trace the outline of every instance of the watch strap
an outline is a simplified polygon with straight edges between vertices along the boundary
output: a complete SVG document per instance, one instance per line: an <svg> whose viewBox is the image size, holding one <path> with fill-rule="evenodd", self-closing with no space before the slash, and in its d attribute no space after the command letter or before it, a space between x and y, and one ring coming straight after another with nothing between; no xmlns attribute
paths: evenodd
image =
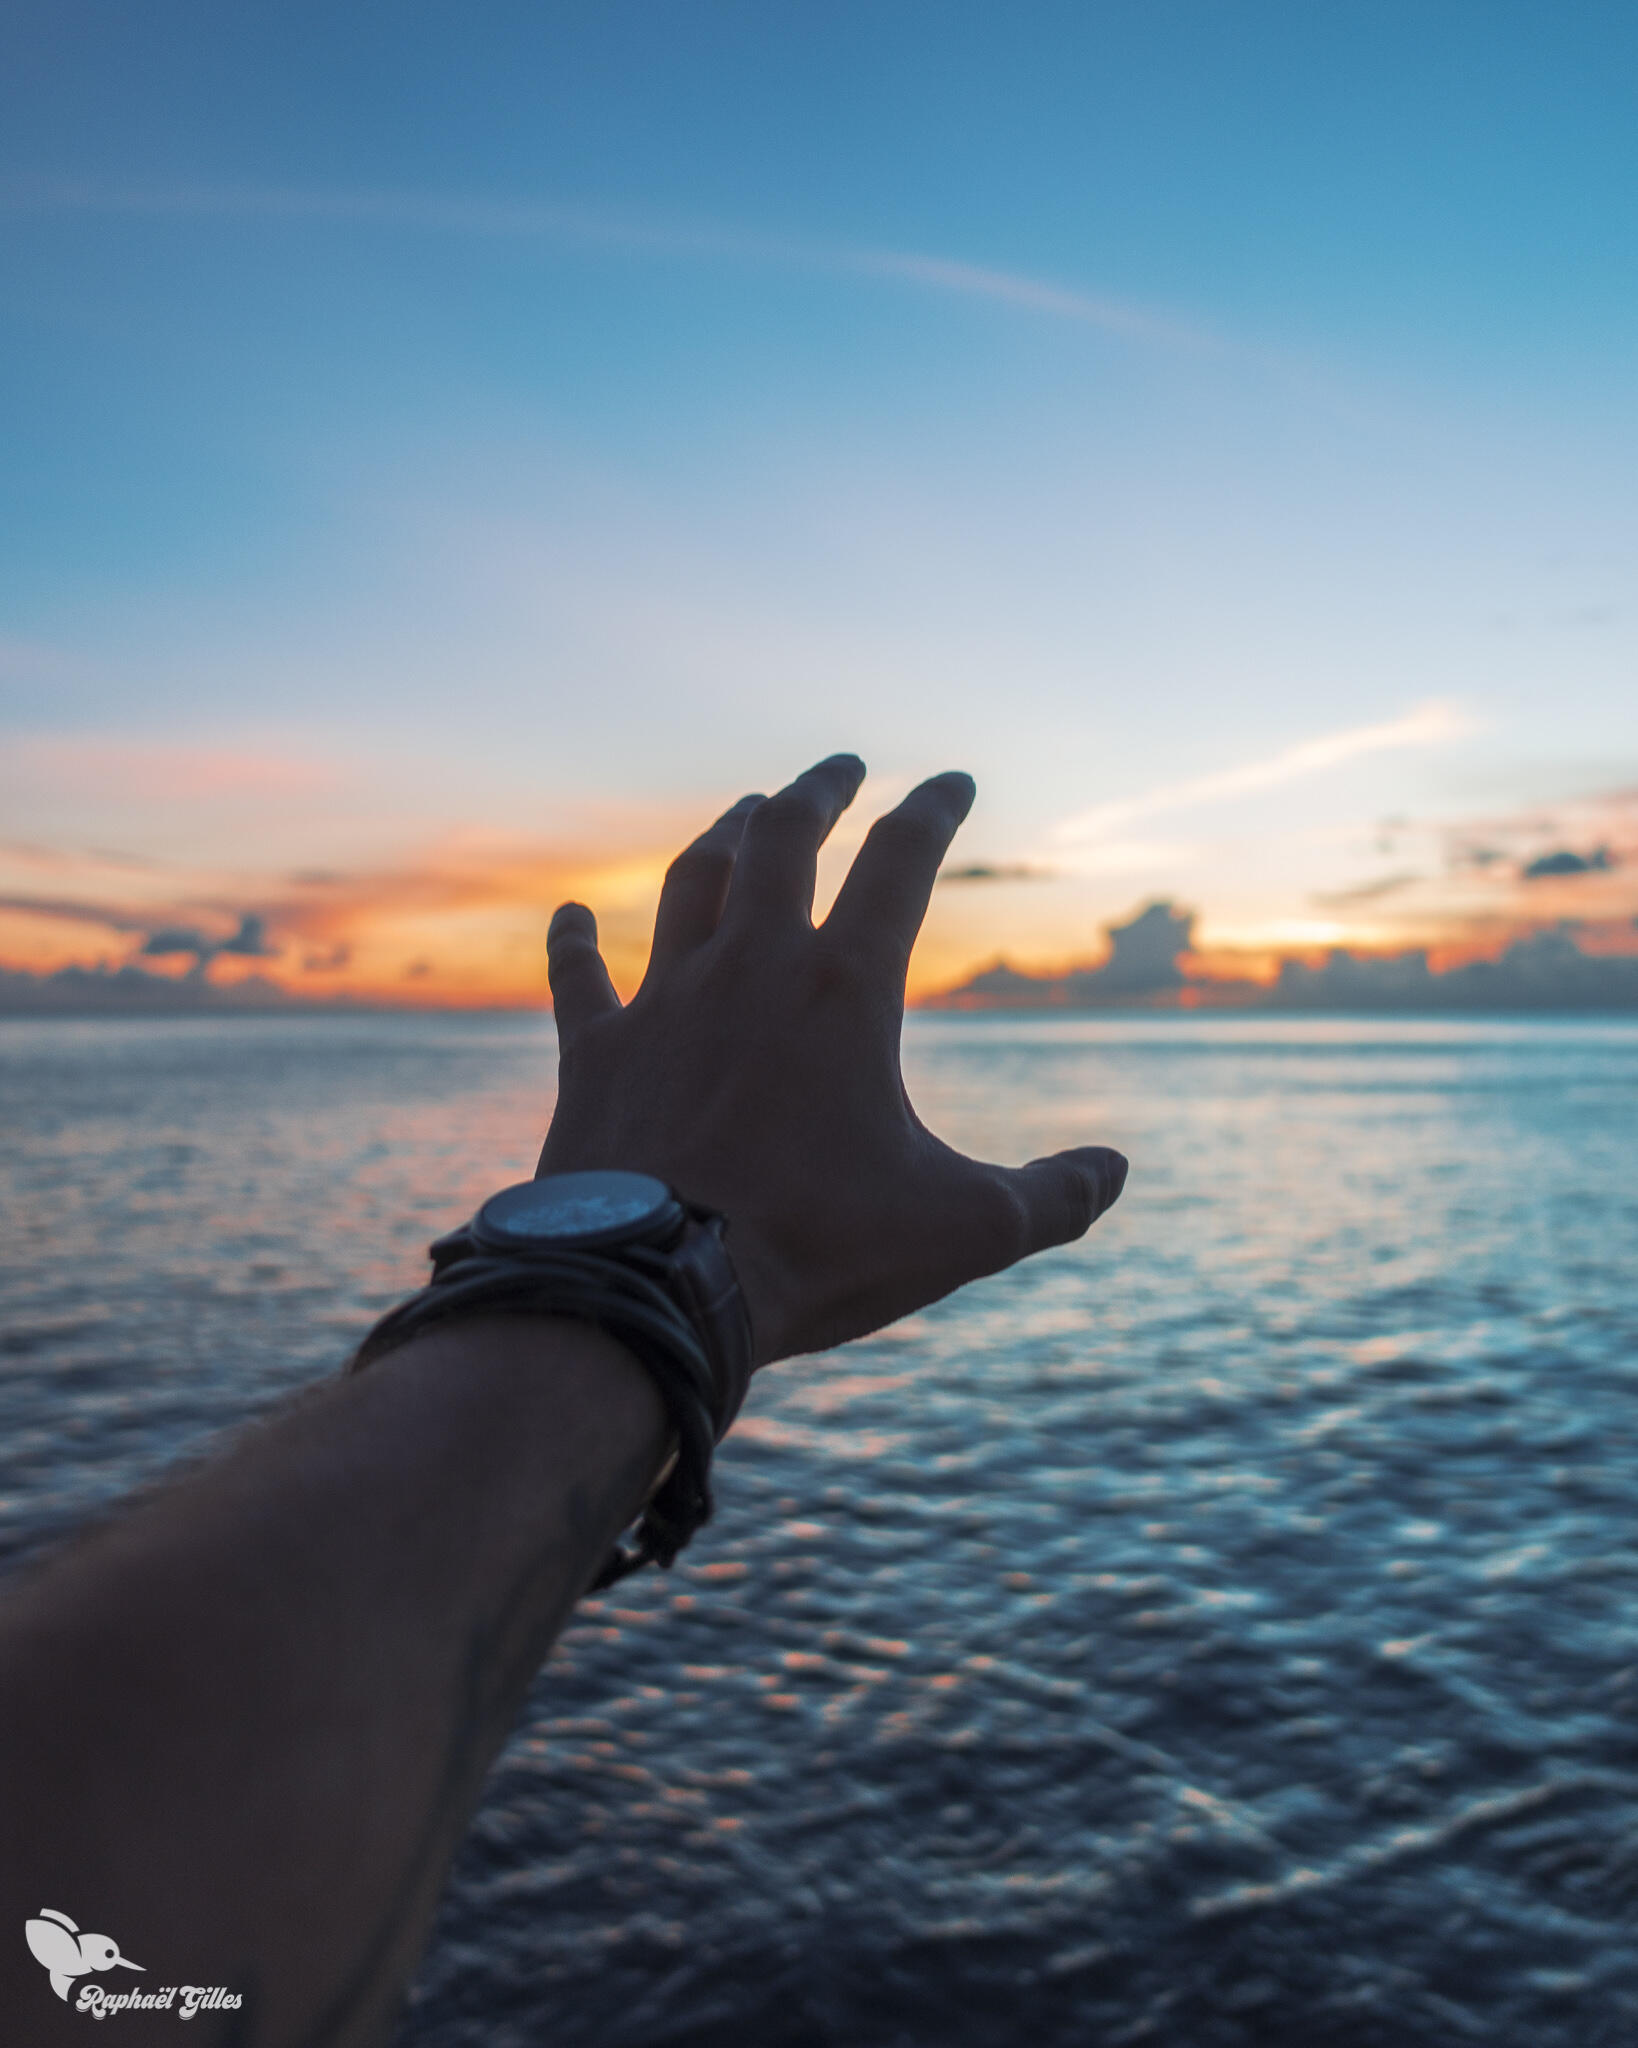
<svg viewBox="0 0 1638 2048"><path fill-rule="evenodd" d="M720 1442L737 1416L745 1398L752 1370L752 1336L747 1305L726 1244L727 1221L718 1213L689 1205L689 1222L669 1257L671 1287L702 1339L711 1363L717 1390L713 1416L716 1441Z"/></svg>

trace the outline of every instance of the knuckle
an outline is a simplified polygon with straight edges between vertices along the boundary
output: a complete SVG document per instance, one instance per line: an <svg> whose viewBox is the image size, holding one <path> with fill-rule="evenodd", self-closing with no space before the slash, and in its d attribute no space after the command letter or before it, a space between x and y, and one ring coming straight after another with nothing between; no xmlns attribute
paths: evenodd
<svg viewBox="0 0 1638 2048"><path fill-rule="evenodd" d="M899 808L886 813L874 823L868 836L878 848L894 856L918 857L941 848L942 837L931 820L922 811Z"/></svg>
<svg viewBox="0 0 1638 2048"><path fill-rule="evenodd" d="M856 937L822 943L816 953L814 966L815 982L821 993L846 1000L857 1000L873 996L884 978L877 951Z"/></svg>
<svg viewBox="0 0 1638 2048"><path fill-rule="evenodd" d="M732 866L732 854L728 848L702 839L683 849L671 862L666 871L665 886L715 885Z"/></svg>
<svg viewBox="0 0 1638 2048"><path fill-rule="evenodd" d="M1028 1205L1022 1193L1007 1180L992 1174L982 1180L976 1206L978 1223L982 1241L987 1247L992 1271L1015 1263L1026 1255L1031 1245L1030 1215Z"/></svg>
<svg viewBox="0 0 1638 2048"><path fill-rule="evenodd" d="M761 837L780 836L810 829L819 814L819 807L811 794L793 785L765 800L752 815L746 828Z"/></svg>

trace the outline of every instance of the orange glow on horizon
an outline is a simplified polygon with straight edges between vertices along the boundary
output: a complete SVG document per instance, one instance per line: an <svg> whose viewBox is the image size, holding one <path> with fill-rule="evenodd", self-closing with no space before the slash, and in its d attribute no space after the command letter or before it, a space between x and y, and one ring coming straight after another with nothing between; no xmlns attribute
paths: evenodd
<svg viewBox="0 0 1638 2048"><path fill-rule="evenodd" d="M666 804L595 822L577 845L467 829L372 868L237 872L21 845L0 848L0 970L39 978L71 966L111 975L126 967L168 981L196 977L224 990L260 981L288 999L429 1008L538 1008L548 1005L545 937L552 910L567 899L587 903L598 916L600 943L617 991L628 999L642 979L664 870L675 851L699 826L698 809ZM1393 921L1374 905L1366 915L1280 913L1222 921L1202 917L1179 965L1205 1005L1275 981L1289 959L1320 968L1334 949L1371 959L1424 949L1434 972L1500 956L1513 941L1553 927L1580 904L1575 928L1587 953L1630 954L1638 945L1627 899L1638 864L1623 857L1606 873L1568 882L1513 884L1445 910L1427 907ZM1107 916L1093 918L1084 899L969 887L937 890L910 967L909 1002L939 998L1000 963L1042 982L1100 966L1108 957ZM862 805L824 852L818 903L821 916L867 824ZM251 766L200 752L169 763L179 778L220 791ZM270 768L273 780L303 772L285 761Z"/></svg>

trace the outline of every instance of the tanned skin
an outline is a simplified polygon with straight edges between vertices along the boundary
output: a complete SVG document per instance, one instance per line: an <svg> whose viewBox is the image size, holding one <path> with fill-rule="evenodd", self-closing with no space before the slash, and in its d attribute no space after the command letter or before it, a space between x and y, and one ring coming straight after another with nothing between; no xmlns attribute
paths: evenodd
<svg viewBox="0 0 1638 2048"><path fill-rule="evenodd" d="M666 1456L666 1417L646 1372L612 1336L566 1319L488 1318L428 1333L358 1376L338 1376L281 1408L19 1579L0 1609L0 2031L31 2044L84 2038L78 1991L223 1985L243 2002L189 2022L194 2043L375 2044L389 2033L421 1953L449 1864L533 1677L618 1534L634 1519ZM614 995L587 908L561 907L547 941L560 1050L559 1091L539 1170L622 1168L650 1172L726 1216L760 1367L864 1335L974 1279L1082 1234L1121 1191L1126 1161L1104 1147L1080 1147L1013 1169L969 1160L928 1133L910 1106L898 1065L906 970L941 861L974 796L965 774L933 777L873 826L825 922L811 923L817 852L864 777L862 762L839 754L769 798L744 798L679 856L666 876L646 979L626 1006ZM64 2002L25 1945L22 1924L48 1906L67 1913L145 1967L76 1977Z"/></svg>

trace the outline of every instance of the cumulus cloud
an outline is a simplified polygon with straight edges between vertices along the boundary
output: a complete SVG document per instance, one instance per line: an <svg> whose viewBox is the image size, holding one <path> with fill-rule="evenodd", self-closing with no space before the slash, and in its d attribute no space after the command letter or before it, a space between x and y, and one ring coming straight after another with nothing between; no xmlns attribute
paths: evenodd
<svg viewBox="0 0 1638 2048"><path fill-rule="evenodd" d="M1192 933L1192 915L1157 901L1108 931L1110 955L1102 964L1051 976L1027 975L1000 961L930 1002L932 1007L1000 1008L1170 1006L1180 1002L1273 1011L1448 1012L1638 1010L1638 953L1591 952L1582 945L1583 930L1569 922L1516 938L1499 956L1437 971L1423 947L1376 955L1333 949L1317 964L1288 956L1273 986L1197 978L1184 963Z"/></svg>
<svg viewBox="0 0 1638 2048"><path fill-rule="evenodd" d="M1176 995L1187 983L1180 961L1190 946L1195 915L1161 899L1144 906L1126 922L1104 928L1109 950L1105 961L1056 976L1030 976L1002 961L976 974L958 988L932 1000L933 1006L1018 1007L1068 1006L1073 1007L1154 1003Z"/></svg>
<svg viewBox="0 0 1638 2048"><path fill-rule="evenodd" d="M1574 927L1564 926L1519 937L1497 959L1476 961L1440 972L1431 970L1426 952L1416 949L1385 956L1363 956L1335 950L1318 968L1290 959L1283 964L1273 998L1277 1006L1315 1009L1480 1010L1638 1009L1638 955L1591 955L1580 946Z"/></svg>
<svg viewBox="0 0 1638 2048"><path fill-rule="evenodd" d="M194 956L201 968L220 955L260 958L277 958L278 949L267 942L265 920L258 913L248 912L241 915L237 930L227 939L215 939L193 927L165 925L150 931L139 951L146 957Z"/></svg>
<svg viewBox="0 0 1638 2048"><path fill-rule="evenodd" d="M1178 962L1191 943L1194 914L1178 910L1167 900L1149 903L1125 924L1105 927L1110 949L1108 959L1099 966L1066 977L1072 999L1098 999L1107 995L1150 995L1182 987L1185 978Z"/></svg>

